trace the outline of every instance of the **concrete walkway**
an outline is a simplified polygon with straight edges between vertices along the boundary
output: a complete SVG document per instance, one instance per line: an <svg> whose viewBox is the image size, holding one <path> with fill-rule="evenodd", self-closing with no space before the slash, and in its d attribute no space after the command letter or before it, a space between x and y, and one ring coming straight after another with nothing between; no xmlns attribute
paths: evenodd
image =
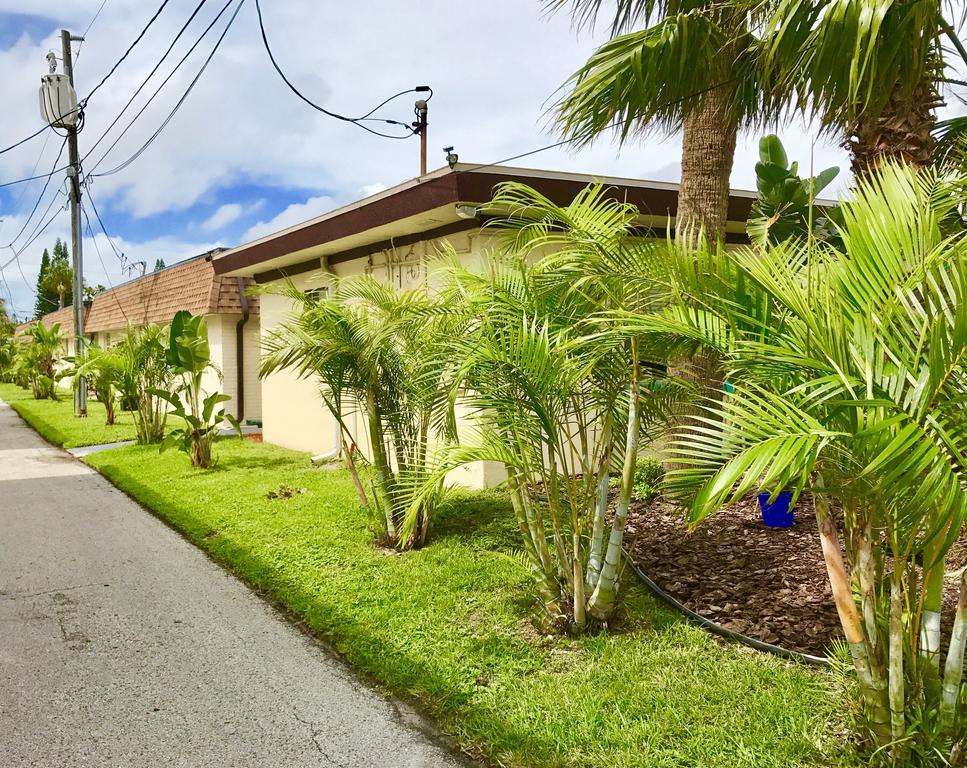
<svg viewBox="0 0 967 768"><path fill-rule="evenodd" d="M454 768L464 763L436 744L429 727L407 708L373 691L326 651L205 556L76 459L44 442L0 401L0 766L165 768L233 766Z"/></svg>

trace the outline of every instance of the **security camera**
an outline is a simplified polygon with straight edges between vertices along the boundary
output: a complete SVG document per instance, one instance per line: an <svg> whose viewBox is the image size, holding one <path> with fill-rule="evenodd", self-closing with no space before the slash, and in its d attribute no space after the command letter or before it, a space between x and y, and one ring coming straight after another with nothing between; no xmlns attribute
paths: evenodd
<svg viewBox="0 0 967 768"><path fill-rule="evenodd" d="M453 169L456 165L459 158L457 154L453 152L454 146L443 147L443 150L446 154L446 160L450 168Z"/></svg>

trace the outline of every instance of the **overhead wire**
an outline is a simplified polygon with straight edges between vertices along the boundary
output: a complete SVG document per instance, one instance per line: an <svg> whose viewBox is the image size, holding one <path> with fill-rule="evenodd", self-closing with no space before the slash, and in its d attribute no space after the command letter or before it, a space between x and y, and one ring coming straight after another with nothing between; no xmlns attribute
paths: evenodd
<svg viewBox="0 0 967 768"><path fill-rule="evenodd" d="M85 207L82 202L81 211L85 220L87 230L93 245L113 297L126 322L130 322L123 305L115 291L115 287L112 281L108 270L103 259L101 252L97 243L97 239L93 231L89 217ZM104 234L112 248L114 247L110 237L104 228L99 216L98 220Z"/></svg>
<svg viewBox="0 0 967 768"><path fill-rule="evenodd" d="M101 135L87 151L83 159L86 160L96 149L114 127L171 53L178 41L208 1L209 0L200 0L193 11L160 58L128 100ZM141 115L145 108L157 94L161 87L158 88L135 118ZM185 60L183 59L176 65L172 73L178 69ZM167 78L161 86L168 81Z"/></svg>
<svg viewBox="0 0 967 768"><path fill-rule="evenodd" d="M216 42L212 50L206 58L202 66L188 86L184 93L155 132L147 139L137 151L126 160L110 170L100 173L89 173L88 178L100 177L112 175L125 169L139 157L158 137L174 117L204 73L233 24L246 0L238 0L238 4Z"/></svg>
<svg viewBox="0 0 967 768"><path fill-rule="evenodd" d="M164 0L135 39L102 79L98 83L84 98L79 101L77 106L60 117L65 117L73 112L82 113L88 102L95 92L100 89L126 59L154 23L170 0ZM35 132L8 146L0 149L0 155L10 151L24 144L48 130L51 126L45 125ZM0 187L4 187L33 180L40 177L29 177L11 182L0 183Z"/></svg>
<svg viewBox="0 0 967 768"><path fill-rule="evenodd" d="M312 108L334 119L353 124L366 131L380 137L397 140L410 139L415 133L410 125L397 121L382 119L383 123L404 126L410 132L403 136L384 133L362 124L362 120L367 119L378 107L373 110L363 118L353 118L329 110L316 103L300 91L291 81L278 63L269 43L260 6L260 0L255 0L256 7L263 46L275 70L286 85L295 95ZM396 97L392 97L379 106L381 106Z"/></svg>
<svg viewBox="0 0 967 768"><path fill-rule="evenodd" d="M79 106L83 108L94 94L98 91L128 57L160 15L170 0L162 0L160 5L135 39L108 72L88 94L82 101Z"/></svg>
<svg viewBox="0 0 967 768"><path fill-rule="evenodd" d="M218 13L211 21L198 37L189 49L176 64L139 110L103 153L100 158L93 165L88 175L94 175L94 171L101 165L110 153L133 126L154 100L165 86L172 78L204 39L222 16L235 0L227 0ZM95 144L85 155L83 159L86 160L93 152L96 147L106 135L107 131L105 131ZM179 103L173 111L178 111ZM206 62L201 71L207 66ZM200 77L200 72L195 78ZM149 143L154 140L150 138ZM192 86L189 87L189 93ZM183 96L182 101L186 98ZM111 127L117 122L115 121ZM203 3L208 0L203 0ZM224 38L224 31L222 35Z"/></svg>
<svg viewBox="0 0 967 768"><path fill-rule="evenodd" d="M81 40L74 58L75 62L79 60L85 39L88 34L100 15L108 0L102 0L99 6L81 36Z"/></svg>
<svg viewBox="0 0 967 768"><path fill-rule="evenodd" d="M51 133L47 133L40 152L31 171L31 175L35 175L48 145ZM29 187L25 186L21 190L15 202L12 207L12 211L19 211L24 198ZM0 219L0 231L2 231L6 219Z"/></svg>
<svg viewBox="0 0 967 768"><path fill-rule="evenodd" d="M55 173L67 143L66 138L61 146L53 165L54 167L47 176L43 187L30 213L25 220L23 225L19 231L5 247L11 247L19 239L29 224L37 210L42 200Z"/></svg>

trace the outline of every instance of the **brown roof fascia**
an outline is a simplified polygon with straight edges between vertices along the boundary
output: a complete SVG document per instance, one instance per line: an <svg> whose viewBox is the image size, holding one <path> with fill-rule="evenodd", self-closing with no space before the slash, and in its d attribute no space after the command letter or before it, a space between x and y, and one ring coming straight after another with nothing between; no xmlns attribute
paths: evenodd
<svg viewBox="0 0 967 768"><path fill-rule="evenodd" d="M495 186L505 181L520 180L529 184L557 204L566 205L588 184L585 180L531 176L521 177L505 174L468 171L458 171L433 178L362 206L286 233L271 237L235 253L212 260L216 273L221 274L238 269L244 269L292 253L374 228L445 205L461 202L485 202L490 200ZM635 204L644 215L673 216L677 213L678 189L641 186L608 185L608 197ZM748 217L753 198L733 195L729 198L728 219L732 221L745 221ZM342 261L389 247L378 243L344 252L330 257L331 262ZM422 233L418 239L426 239L427 233ZM393 243L403 244L398 237ZM358 256L344 256L355 252ZM284 270L291 275L291 267Z"/></svg>
<svg viewBox="0 0 967 768"><path fill-rule="evenodd" d="M357 233L430 210L437 207L458 201L456 174L447 174L379 199L370 204L353 209L311 225L264 240L240 252L212 260L217 274L222 274L238 269L247 268L272 259Z"/></svg>

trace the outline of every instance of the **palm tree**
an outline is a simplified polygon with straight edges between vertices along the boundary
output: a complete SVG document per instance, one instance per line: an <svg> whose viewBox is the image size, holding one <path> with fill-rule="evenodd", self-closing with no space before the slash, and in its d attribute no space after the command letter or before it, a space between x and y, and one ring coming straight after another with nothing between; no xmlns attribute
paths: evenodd
<svg viewBox="0 0 967 768"><path fill-rule="evenodd" d="M452 264L444 270L443 306L464 316L467 331L453 338L444 355L461 361L456 398L475 418L475 428L441 461L440 475L466 462L495 461L504 466L526 562L535 579L542 616L553 627L580 632L607 623L614 614L619 594L623 537L633 488L635 464L642 435L655 436L677 391L659 368L649 363L653 352L634 335L614 331L614 324L602 322L602 312L621 308L650 309L656 294L643 284L632 285L625 277L636 256L631 240L638 209L609 198L602 186L588 187L568 206L559 206L525 185L510 183L499 186L490 208L501 216L492 225L501 240L483 275ZM608 488L613 470L622 476L612 516Z"/></svg>
<svg viewBox="0 0 967 768"><path fill-rule="evenodd" d="M63 337L59 323L55 323L49 328L39 321L23 334L30 342L22 348L21 353L24 359L28 379L35 399L57 399L55 366L58 352L62 349Z"/></svg>
<svg viewBox="0 0 967 768"><path fill-rule="evenodd" d="M79 354L72 360L74 367L65 371L61 375L73 377L73 384L76 389L79 378L83 377L97 400L104 405L107 425L114 425L116 418L116 407L123 378L124 364L121 354L116 348L104 349L95 343L82 340Z"/></svg>
<svg viewBox="0 0 967 768"><path fill-rule="evenodd" d="M65 307L65 297L72 291L73 275L73 269L64 261L54 259L50 264L44 276L42 290L58 296L58 309Z"/></svg>
<svg viewBox="0 0 967 768"><path fill-rule="evenodd" d="M680 185L676 229L719 239L724 236L729 203L729 182L739 126L763 120L761 86L754 65L755 40L749 28L751 9L760 7L736 0L697 3L672 0L616 0L611 26L612 39L599 48L567 84L569 91L557 106L558 119L566 135L587 143L602 133L615 130L622 141L656 127L663 133L683 132ZM543 0L552 11L569 5L577 25L592 24L601 12L602 0Z"/></svg>
<svg viewBox="0 0 967 768"><path fill-rule="evenodd" d="M737 279L709 281L701 303L685 300L674 323L642 319L642 324L664 325L712 344L723 353L735 391L709 404L701 424L680 429L674 453L684 467L671 474L668 485L687 502L692 525L754 491L807 493L814 503L829 580L851 654L875 746L899 764L913 756L928 764L943 747L952 764L963 747L964 705L962 673L967 626L967 574L959 575L960 598L945 661L941 669L940 611L946 552L960 535L967 510L967 366L967 239L946 233L945 221L967 198L964 178L883 163L879 174L866 177L852 200L842 204L841 247L790 240L761 251L749 249L718 255ZM767 306L768 312L748 312L749 307ZM845 561L838 531L845 533Z"/></svg>
<svg viewBox="0 0 967 768"><path fill-rule="evenodd" d="M320 384L323 403L337 421L343 436L343 449L363 505L372 512L386 541L403 549L424 545L432 516L443 497L443 477L432 482L433 493L423 493L418 504L409 503L434 469L433 443L451 441L454 423L448 397L450 372L454 366L439 350L457 331L453 316L436 311L424 290L397 291L369 276L333 281L328 294L304 293L290 285L280 290L297 306L291 318L268 336L263 344L262 376L287 368ZM374 505L372 509L352 459L355 451L368 446L370 462L375 470ZM355 435L347 418L356 407L365 415L366 434Z"/></svg>
<svg viewBox="0 0 967 768"><path fill-rule="evenodd" d="M119 385L122 395L122 408L126 400L132 407L138 443L143 444L159 443L164 439L168 411L166 401L152 393L156 390L169 390L173 382L174 372L167 362L168 330L152 323L139 328L129 327L125 336L116 347L122 362L122 373Z"/></svg>
<svg viewBox="0 0 967 768"><path fill-rule="evenodd" d="M798 111L818 119L825 130L843 137L852 157L853 172L858 177L877 167L885 159L903 160L919 168L933 161L935 144L933 132L951 55L962 65L967 61L967 53L956 36L953 22L944 15L945 4L934 0L779 0L763 37L761 62L763 79L776 84L772 93L792 98ZM952 55L945 47L947 42L953 43ZM948 10L958 14L952 2Z"/></svg>

